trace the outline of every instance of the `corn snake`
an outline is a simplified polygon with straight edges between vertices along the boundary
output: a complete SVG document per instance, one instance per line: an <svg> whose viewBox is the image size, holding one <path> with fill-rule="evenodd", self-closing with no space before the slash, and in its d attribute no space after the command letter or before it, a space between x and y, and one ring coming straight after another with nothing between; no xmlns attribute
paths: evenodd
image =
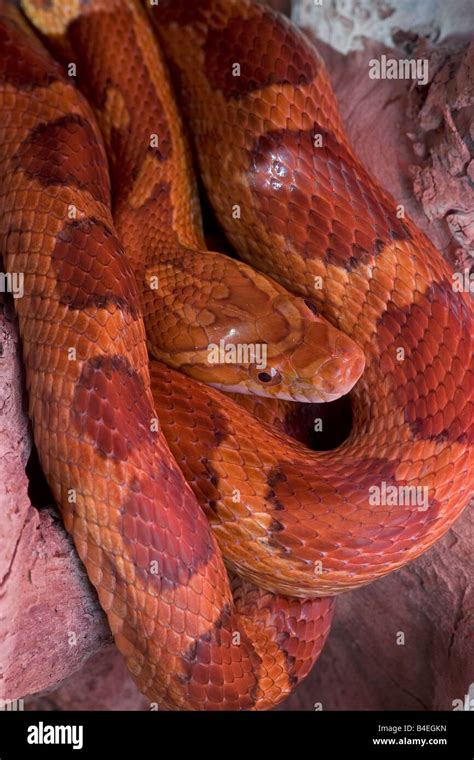
<svg viewBox="0 0 474 760"><path fill-rule="evenodd" d="M196 384L158 364L152 363L154 402L170 448L208 517L229 567L272 592L304 597L331 594L369 582L417 556L444 533L464 507L470 492L468 434L471 428L472 381L469 367L471 310L467 297L452 294L447 266L409 220L398 221L390 201L357 163L346 143L326 74L314 51L287 23L249 3L208 1L195 8L186 2L160 3L163 43L175 75L188 97L189 116L204 179L227 233L241 256L301 296L316 300L325 316L364 349L367 366L353 393L354 424L351 436L340 450L322 454L307 451L248 416L218 392ZM31 89L42 95L40 121L34 112L17 140L11 192L35 193L29 227L2 196L2 241L9 269L21 269L35 277L28 301L19 308L35 437L44 468L106 612L119 647L144 692L173 708L267 708L281 699L298 679L297 667L287 673L293 654L280 630L262 643L252 632L254 609L245 620L245 584L234 589L235 617L220 554L164 441L149 434L148 421L154 417L136 286L113 230L103 152L91 112L49 60L19 40L25 72L15 71L9 86L25 85L14 108L31 109ZM431 502L429 510L368 509L368 486L381 482L427 485ZM89 144L79 165L71 154L60 161L56 182L46 175L41 152L62 138ZM269 66L270 75L252 58L252 76L230 81L226 56L245 57L239 41L251 39L251 29L260 30L254 48ZM292 602L295 620L321 616L326 631L330 602ZM233 201L256 215L235 226L227 212ZM305 57L296 67L281 55L291 45L301 45ZM77 21L74 43L92 39L94 26ZM72 202L84 211L79 221L64 228L66 210ZM63 490L75 482L81 497L72 511ZM61 350L76 343L81 361L67 365ZM320 158L311 145L316 124L327 149ZM278 602L267 594L249 588L248 599L265 599L262 608ZM53 249L44 254L35 230L47 231ZM308 176L320 177L320 196L308 196ZM159 580L147 571L152 555L161 567ZM93 289L86 287L87 266L95 266ZM28 349L29 342L44 351L41 363ZM403 346L406 360L397 365L393 352ZM114 219L123 243L125 234L114 205ZM313 285L317 275L326 283L319 296ZM88 90L110 151L99 108ZM32 304L40 311L39 325L31 319ZM11 110L12 92L7 88L3 103ZM236 631L242 634L238 648L230 641ZM231 500L238 484L242 502ZM323 572L315 574L315 563L322 560ZM200 55L205 45L206 72ZM196 214L189 198L187 214ZM229 161L222 161L224 143Z"/></svg>

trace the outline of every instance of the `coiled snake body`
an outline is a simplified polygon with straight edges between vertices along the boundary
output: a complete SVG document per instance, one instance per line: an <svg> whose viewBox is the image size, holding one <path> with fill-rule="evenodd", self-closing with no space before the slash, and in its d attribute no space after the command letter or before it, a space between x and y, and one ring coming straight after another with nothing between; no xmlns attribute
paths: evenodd
<svg viewBox="0 0 474 760"><path fill-rule="evenodd" d="M150 699L172 709L267 709L280 701L308 671L322 648L333 611L330 595L368 583L415 558L445 533L466 505L472 488L472 308L466 294L453 292L449 267L427 239L359 165L347 143L324 65L304 36L285 19L246 0L164 0L149 9L180 94L206 188L223 228L242 258L279 283L229 259L205 257L187 151L158 49L139 4L130 1L46 4L25 0L23 7L57 57L77 64L77 80L94 108L102 136L89 105L15 12L2 1L0 21L0 75L1 145L0 239L7 272L25 272L25 297L17 302L34 434L42 465L133 678ZM220 392L154 361L149 376L147 350L197 378L213 382L201 354L211 335L225 335L234 308L239 338L257 334L277 348L270 355L275 371L258 377L228 367L218 385L241 390L243 385L272 396L280 385L299 389L303 397L315 390L312 376L321 370L317 393L328 396L348 391L366 367L352 393L353 427L349 438L334 452L312 452L252 416ZM396 499L373 503L373 488L421 489L428 499L413 505ZM254 324L239 309L246 287L257 318ZM309 337L323 342L314 366ZM303 298L319 307L325 320L304 309ZM103 139L109 156L112 181L111 195ZM222 557L237 577L229 584ZM160 287L153 294L148 283L155 273ZM150 133L157 133L158 149L150 150Z"/></svg>

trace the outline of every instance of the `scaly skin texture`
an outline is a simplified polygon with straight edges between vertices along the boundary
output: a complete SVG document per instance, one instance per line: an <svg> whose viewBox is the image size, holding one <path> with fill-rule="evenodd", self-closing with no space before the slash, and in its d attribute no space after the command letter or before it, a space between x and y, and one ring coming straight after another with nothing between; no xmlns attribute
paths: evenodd
<svg viewBox="0 0 474 760"><path fill-rule="evenodd" d="M0 9L0 246L7 273L24 273L24 297L15 300L23 346L31 421L41 463L64 520L108 618L115 641L140 689L153 701L171 709L268 709L285 697L311 667L325 641L332 613L331 600L291 601L235 581L235 607L221 554L207 522L168 447L157 421L151 393L145 335L133 273L113 227L106 155L91 109L13 9L2 0Z"/></svg>
<svg viewBox="0 0 474 760"><path fill-rule="evenodd" d="M198 465L190 445L191 437L214 429L217 418L225 428L206 464L218 485L208 509L227 562L245 576L270 589L293 594L334 593L372 581L421 554L446 532L468 503L474 480L472 444L473 424L472 306L467 293L453 292L451 271L439 253L411 221L398 215L396 202L381 190L358 162L347 143L325 66L303 33L277 13L246 0L203 0L196 5L182 0L161 0L150 12L176 82L208 194L222 227L242 258L301 295L313 299L325 316L363 347L367 368L352 394L353 428L348 440L334 452L310 453L256 425L242 412L219 406L210 420L193 422L201 406L174 382L170 396L170 375L157 369L155 399L164 420L162 404L176 407L164 425L170 441L187 440L180 461L188 480ZM384 499L382 488L419 488L417 503L407 504L404 490ZM232 489L241 489L241 503L232 504ZM230 209L238 204L242 218L234 219Z"/></svg>
<svg viewBox="0 0 474 760"><path fill-rule="evenodd" d="M325 68L303 35L279 16L242 0L201 0L200 4L163 0L151 10L181 91L204 180L219 218L241 256L301 295L316 301L327 318L362 346L368 366L353 393L354 428L347 442L335 452L314 454L255 420L220 394L156 363L152 369L154 396L167 439L198 499L206 509L228 565L264 589L296 595L332 594L367 583L406 563L426 549L447 530L465 506L472 488L472 346L472 308L465 294L452 292L450 271L440 256L409 220L397 218L395 202L381 191L357 162L346 142ZM184 706L192 699L203 706L232 702L223 686L215 698L220 672L211 690L206 688L206 663L220 661L213 645L201 637L199 645L190 650L195 668L186 681L185 699L177 689L173 693L174 704ZM406 506L399 498L373 504L370 489L384 486L426 488L428 500ZM248 678L238 685L234 706L268 705L256 696L256 671L249 659ZM211 628L207 635L225 643L229 628ZM242 64L239 78L231 75L234 62ZM260 657L257 639L248 654ZM241 219L233 218L231 209L240 205ZM323 137L323 148L314 143L315 133Z"/></svg>
<svg viewBox="0 0 474 760"><path fill-rule="evenodd" d="M204 250L196 189L182 123L172 93L160 51L141 5L133 0L94 0L83 5L76 2L50 2L45 8L34 0L24 0L23 6L52 49L66 64L76 63L78 84L93 105L104 137L111 168L114 222L136 276L150 352L156 357L198 379L226 389L304 401L329 401L349 391L363 372L364 356L357 345L311 310L311 305L284 290L280 285L241 262ZM219 346L221 341L228 345L266 346L265 363L254 358L219 364L219 352L210 355L210 346Z"/></svg>

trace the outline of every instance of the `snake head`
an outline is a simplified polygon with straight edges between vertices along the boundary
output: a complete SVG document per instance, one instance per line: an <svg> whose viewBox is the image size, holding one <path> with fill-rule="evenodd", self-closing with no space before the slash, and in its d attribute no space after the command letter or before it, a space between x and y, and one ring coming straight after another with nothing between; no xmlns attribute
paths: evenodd
<svg viewBox="0 0 474 760"><path fill-rule="evenodd" d="M350 338L332 325L323 317L318 315L312 303L299 298L290 297L290 302L280 299L277 307L280 314L291 315L290 329L284 350L280 350L281 342L268 345L267 366L262 369L256 366L249 368L249 376L248 391L260 395L296 401L317 403L335 400L351 390L362 374L365 366L365 356L360 347Z"/></svg>
<svg viewBox="0 0 474 760"><path fill-rule="evenodd" d="M288 400L316 403L332 401L349 392L361 376L365 366L365 357L360 347L350 338L319 315L311 302L281 291L272 298L271 307L265 314L252 314L252 318L233 327L215 348L216 365L220 362L215 379L207 378L207 382L222 390Z"/></svg>
<svg viewBox="0 0 474 760"><path fill-rule="evenodd" d="M157 358L195 378L222 390L304 402L321 402L335 399L351 390L363 372L365 360L361 349L348 337L319 315L312 302L290 293L270 278L239 262L219 254L200 254L197 261L194 252L180 255L176 270L167 262L159 272L161 307L157 308L155 291L145 287L143 305L145 314L151 313L157 339L153 344L149 336L150 352ZM192 272L197 265L201 275L190 288L189 279L182 277L182 270Z"/></svg>

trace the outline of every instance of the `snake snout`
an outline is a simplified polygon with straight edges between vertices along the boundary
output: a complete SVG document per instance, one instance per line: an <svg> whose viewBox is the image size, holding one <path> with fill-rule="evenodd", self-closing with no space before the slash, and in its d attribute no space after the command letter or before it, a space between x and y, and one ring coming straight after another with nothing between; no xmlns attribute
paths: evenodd
<svg viewBox="0 0 474 760"><path fill-rule="evenodd" d="M349 338L345 335L341 335L336 341L332 357L321 367L321 376L328 383L334 384L334 390L342 395L349 392L354 386L364 371L365 363L365 357L361 348Z"/></svg>
<svg viewBox="0 0 474 760"><path fill-rule="evenodd" d="M349 392L361 376L365 366L365 357L359 346L346 336L342 335L336 341L331 357L319 368L318 377L321 382L321 388L328 393L338 395L343 395Z"/></svg>
<svg viewBox="0 0 474 760"><path fill-rule="evenodd" d="M330 323L323 317L310 321L304 321L304 338L290 356L294 375L291 382L293 400L319 403L333 400L349 392L361 376L365 366L365 357L361 349L353 340Z"/></svg>

